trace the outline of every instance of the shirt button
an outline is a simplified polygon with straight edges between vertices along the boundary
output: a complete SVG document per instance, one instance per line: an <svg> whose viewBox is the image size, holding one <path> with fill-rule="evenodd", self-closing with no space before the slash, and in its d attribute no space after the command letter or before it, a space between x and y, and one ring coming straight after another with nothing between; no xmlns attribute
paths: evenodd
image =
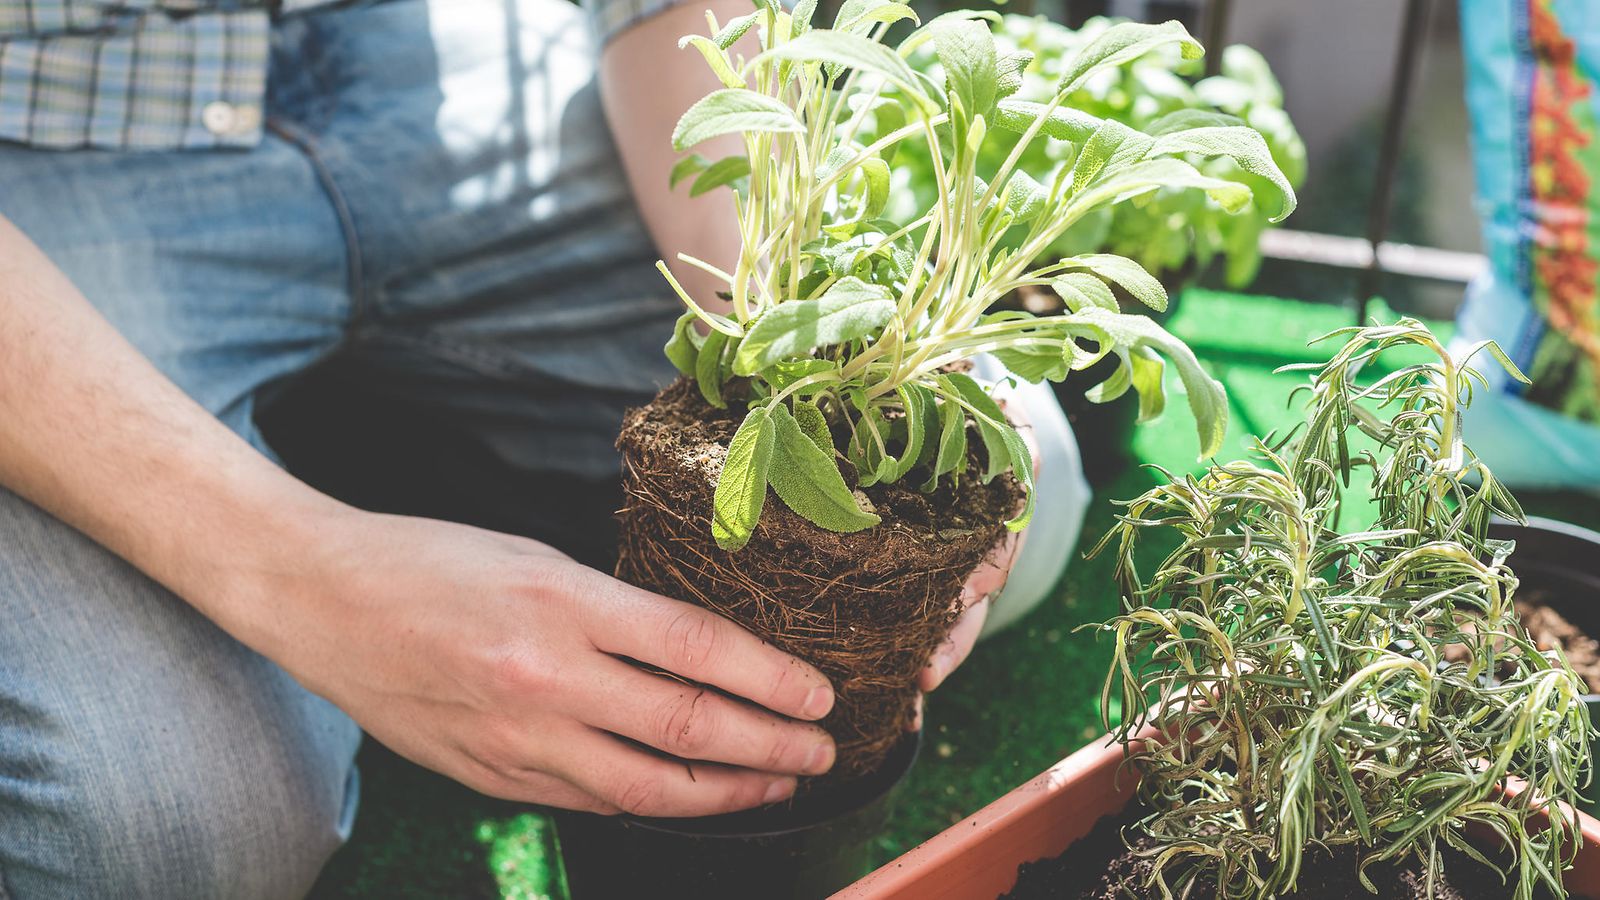
<svg viewBox="0 0 1600 900"><path fill-rule="evenodd" d="M204 107L201 114L201 120L207 130L217 135L223 135L230 134L236 126L237 114L233 105L222 101L213 101Z"/></svg>

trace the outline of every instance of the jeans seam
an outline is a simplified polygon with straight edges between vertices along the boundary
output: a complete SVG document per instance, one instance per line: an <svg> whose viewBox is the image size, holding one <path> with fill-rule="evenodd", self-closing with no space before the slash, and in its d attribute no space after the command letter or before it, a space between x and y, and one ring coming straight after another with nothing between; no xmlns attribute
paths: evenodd
<svg viewBox="0 0 1600 900"><path fill-rule="evenodd" d="M339 225L346 253L347 287L351 303L351 324L361 321L367 311L368 303L365 294L365 267L358 232L350 204L334 178L332 173L321 157L315 137L294 124L278 117L269 117L266 128L299 149L310 164L321 187L329 199Z"/></svg>
<svg viewBox="0 0 1600 900"><path fill-rule="evenodd" d="M381 332L371 331L361 337L362 342L380 345L386 343L427 353L439 360L459 365L482 376L520 378L531 376L544 379L549 377L538 368L518 361L506 355L482 351L427 333L398 333L390 328Z"/></svg>

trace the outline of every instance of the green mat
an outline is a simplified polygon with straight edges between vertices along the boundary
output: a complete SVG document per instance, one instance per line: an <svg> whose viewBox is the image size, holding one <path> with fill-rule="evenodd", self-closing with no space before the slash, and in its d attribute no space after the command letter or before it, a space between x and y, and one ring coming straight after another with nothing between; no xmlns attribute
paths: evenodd
<svg viewBox="0 0 1600 900"><path fill-rule="evenodd" d="M1110 560L1078 561L1072 565L1054 597L1007 632L984 644L929 702L924 754L901 794L893 826L877 840L879 861L886 861L960 819L1102 733L1096 704L1109 648L1092 634L1075 628L1114 616L1118 604L1110 585ZM370 742L362 753L363 801L353 840L331 862L313 895L324 897L563 897L548 819L526 808L490 800L407 763ZM1289 394L1304 377L1272 373L1286 363L1326 358L1331 348L1307 350L1307 341L1352 322L1348 310L1271 298L1190 290L1167 327L1188 342L1229 391L1231 418L1223 459L1244 455L1249 439L1296 421ZM1136 458L1177 471L1197 468L1197 441L1179 397L1172 398L1165 418L1142 428L1135 441ZM1152 473L1135 467L1098 492L1085 529L1085 541L1096 539L1112 522L1111 498L1132 498L1154 482ZM1523 497L1527 511L1600 527L1600 513L1591 502L1557 497ZM1182 391L1173 377L1168 390Z"/></svg>

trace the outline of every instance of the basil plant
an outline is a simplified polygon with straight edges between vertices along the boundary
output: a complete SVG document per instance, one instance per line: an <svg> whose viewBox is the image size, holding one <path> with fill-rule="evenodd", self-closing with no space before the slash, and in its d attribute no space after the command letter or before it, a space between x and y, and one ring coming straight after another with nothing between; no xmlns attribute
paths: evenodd
<svg viewBox="0 0 1600 900"><path fill-rule="evenodd" d="M1098 210L1164 189L1200 190L1226 210L1241 211L1254 200L1250 185L1201 173L1190 160L1225 156L1266 186L1278 219L1292 211L1295 194L1258 132L1227 115L1187 109L1156 120L1144 132L1070 108L1065 101L1093 77L1168 45L1195 59L1203 50L1180 24L1118 24L1083 46L1061 72L1054 94L1042 102L1015 99L1029 54L1000 51L989 28L994 15L960 10L921 24L911 7L893 0L845 0L830 30L811 26L816 0L802 0L790 14L774 0L762 0L754 11L680 41L700 52L723 85L685 111L672 138L680 151L729 133L743 136L743 152L716 160L689 155L673 170L674 183L689 179L691 194L730 187L743 243L732 273L687 255L682 259L725 282L729 313L714 312L687 295L663 263L658 266L687 307L665 352L714 407L745 407L715 488L712 527L720 547L743 547L759 521L768 485L797 514L826 529L848 533L879 522L859 487L908 479L928 493L947 480L1015 475L1028 495L1023 510L1006 525L1019 531L1033 514L1032 465L1025 444L985 388L962 371L964 360L989 352L1018 379L1058 381L1110 355L1119 367L1089 395L1102 402L1136 390L1144 420L1162 412L1164 360L1175 365L1197 423L1202 456L1217 451L1226 427L1226 397L1188 348L1148 318L1120 310L1113 286L1158 311L1168 302L1160 282L1132 260L1106 253L1039 259L1064 231ZM912 144L933 158L938 195L926 208L886 218L896 151ZM1024 285L1050 286L1064 301L1061 313L1044 316L989 308L1008 293ZM1046 176L1017 165L1027 147L1047 139L1077 146L1075 162ZM984 147L1002 136L1014 149L985 179L976 172ZM925 45L939 56L942 80L914 71L906 58ZM761 51L748 60L731 48L754 29ZM894 46L884 42L885 31L906 19L916 28ZM982 446L968 455L968 421Z"/></svg>

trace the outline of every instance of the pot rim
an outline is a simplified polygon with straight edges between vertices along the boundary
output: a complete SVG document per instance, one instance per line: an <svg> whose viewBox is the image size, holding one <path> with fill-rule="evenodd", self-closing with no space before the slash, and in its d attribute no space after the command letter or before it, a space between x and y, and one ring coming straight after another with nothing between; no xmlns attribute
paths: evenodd
<svg viewBox="0 0 1600 900"><path fill-rule="evenodd" d="M1600 533L1572 523L1546 517L1528 516L1523 524L1497 516L1491 519L1491 531L1512 532L1511 539L1518 540L1517 533L1545 536L1592 546L1595 552L1588 556L1562 554L1558 562L1561 567L1582 572L1600 582ZM1512 573L1550 568L1553 562L1549 557L1539 556L1530 557L1519 565L1514 552L1509 562ZM1590 705L1600 704L1600 691L1583 694L1581 700ZM1593 638L1600 639L1600 634L1592 634Z"/></svg>

